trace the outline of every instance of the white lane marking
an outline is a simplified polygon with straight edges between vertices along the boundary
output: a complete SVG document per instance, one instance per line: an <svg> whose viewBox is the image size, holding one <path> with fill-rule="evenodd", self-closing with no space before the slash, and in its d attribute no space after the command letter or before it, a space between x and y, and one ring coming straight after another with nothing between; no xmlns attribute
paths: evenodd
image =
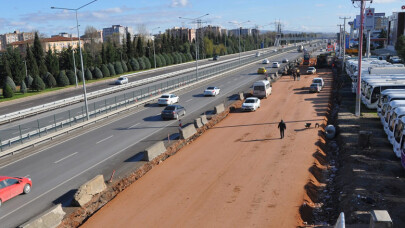
<svg viewBox="0 0 405 228"><path fill-rule="evenodd" d="M22 104L19 106L29 106L34 103L32 103L32 101L31 103Z"/></svg>
<svg viewBox="0 0 405 228"><path fill-rule="evenodd" d="M137 123L127 128L128 129L130 129L140 124L141 123Z"/></svg>
<svg viewBox="0 0 405 228"><path fill-rule="evenodd" d="M110 136L95 143L98 144L113 137L113 135Z"/></svg>
<svg viewBox="0 0 405 228"><path fill-rule="evenodd" d="M22 208L26 207L27 205L40 198L57 188L68 182L92 169L98 165L104 162L121 153L134 145L135 144L132 144L121 150L113 154L97 163L90 167L86 169L72 177L57 185L53 188L45 192L40 195L29 201L12 211L0 217L0 221L1 220L10 215L14 213ZM160 128L159 130L157 130L139 140L138 142L140 142L144 140L157 132L161 130ZM165 125L164 125L162 129L163 129L173 123L169 123Z"/></svg>
<svg viewBox="0 0 405 228"><path fill-rule="evenodd" d="M59 160L54 162L56 164L72 156L73 156L79 152L75 152L75 153L69 155Z"/></svg>
<svg viewBox="0 0 405 228"><path fill-rule="evenodd" d="M188 99L190 100L186 100L185 103L192 101L194 99Z"/></svg>

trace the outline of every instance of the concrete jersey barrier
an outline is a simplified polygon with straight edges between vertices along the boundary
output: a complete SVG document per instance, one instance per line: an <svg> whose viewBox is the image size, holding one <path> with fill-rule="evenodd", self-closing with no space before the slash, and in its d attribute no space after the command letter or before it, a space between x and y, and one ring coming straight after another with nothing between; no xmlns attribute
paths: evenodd
<svg viewBox="0 0 405 228"><path fill-rule="evenodd" d="M56 228L61 222L63 218L66 213L63 210L61 204L57 204L59 205L54 206L43 213L33 218L27 222L17 227L22 228Z"/></svg>
<svg viewBox="0 0 405 228"><path fill-rule="evenodd" d="M181 134L181 139L187 139L191 137L195 134L197 133L196 129L193 124L191 124L181 129L180 136Z"/></svg>
<svg viewBox="0 0 405 228"><path fill-rule="evenodd" d="M82 206L89 202L92 198L95 195L105 190L106 186L103 175L97 175L97 176L80 187L74 196L74 201L77 205Z"/></svg>
<svg viewBox="0 0 405 228"><path fill-rule="evenodd" d="M166 149L164 145L163 141L160 141L145 149L144 154L143 160L146 161L150 161L157 157L158 156L166 151Z"/></svg>
<svg viewBox="0 0 405 228"><path fill-rule="evenodd" d="M205 125L209 122L208 121L206 115L202 115L200 116L202 124Z"/></svg>
<svg viewBox="0 0 405 228"><path fill-rule="evenodd" d="M215 114L217 114L221 113L225 111L225 108L223 103L220 104L214 107L216 108L214 108Z"/></svg>
<svg viewBox="0 0 405 228"><path fill-rule="evenodd" d="M201 118L201 117L194 120L194 124L195 128L199 128L203 126L203 124Z"/></svg>

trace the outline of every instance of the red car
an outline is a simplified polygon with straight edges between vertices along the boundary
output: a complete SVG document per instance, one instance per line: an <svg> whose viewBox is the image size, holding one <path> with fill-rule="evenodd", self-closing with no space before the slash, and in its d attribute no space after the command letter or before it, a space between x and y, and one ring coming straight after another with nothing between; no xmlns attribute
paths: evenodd
<svg viewBox="0 0 405 228"><path fill-rule="evenodd" d="M22 177L14 177L0 176L0 205L1 207L2 203L22 193L26 194L30 192L32 186L32 182L30 178Z"/></svg>

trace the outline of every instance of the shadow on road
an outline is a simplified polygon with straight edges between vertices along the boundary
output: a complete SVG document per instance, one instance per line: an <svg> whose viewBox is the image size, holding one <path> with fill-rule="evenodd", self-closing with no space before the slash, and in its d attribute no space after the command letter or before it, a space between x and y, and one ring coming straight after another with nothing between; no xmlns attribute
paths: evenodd
<svg viewBox="0 0 405 228"><path fill-rule="evenodd" d="M213 129L225 128L240 127L246 127L258 125L274 125L280 123L278 122L270 122L268 123L258 123L252 124L234 125L228 126L216 127L210 128ZM324 120L322 117L321 119L303 120L292 121L288 121L284 120L284 121L286 124L290 123L305 122L305 123L313 121L322 121Z"/></svg>
<svg viewBox="0 0 405 228"><path fill-rule="evenodd" d="M265 141L278 140L282 138L277 137L279 138L275 138L263 139L259 139L251 140L239 141L242 142L250 142Z"/></svg>
<svg viewBox="0 0 405 228"><path fill-rule="evenodd" d="M124 161L126 162L137 162L142 161L142 160L144 157L144 152L142 152L144 151L140 152L129 158Z"/></svg>
<svg viewBox="0 0 405 228"><path fill-rule="evenodd" d="M72 202L74 196L77 191L77 189L72 189L70 190L64 194L53 201L54 205L61 204L62 204L62 207L67 207L71 206Z"/></svg>

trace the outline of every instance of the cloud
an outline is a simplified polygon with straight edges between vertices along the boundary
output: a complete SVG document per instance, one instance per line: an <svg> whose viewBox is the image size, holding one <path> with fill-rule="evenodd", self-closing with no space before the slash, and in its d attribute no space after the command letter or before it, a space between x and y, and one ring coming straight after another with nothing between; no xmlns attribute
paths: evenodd
<svg viewBox="0 0 405 228"><path fill-rule="evenodd" d="M188 0L172 0L172 2L171 6L174 7L184 7L188 5L189 5L189 4Z"/></svg>
<svg viewBox="0 0 405 228"><path fill-rule="evenodd" d="M390 3L399 2L399 0L374 0L373 3L381 3L379 4Z"/></svg>

